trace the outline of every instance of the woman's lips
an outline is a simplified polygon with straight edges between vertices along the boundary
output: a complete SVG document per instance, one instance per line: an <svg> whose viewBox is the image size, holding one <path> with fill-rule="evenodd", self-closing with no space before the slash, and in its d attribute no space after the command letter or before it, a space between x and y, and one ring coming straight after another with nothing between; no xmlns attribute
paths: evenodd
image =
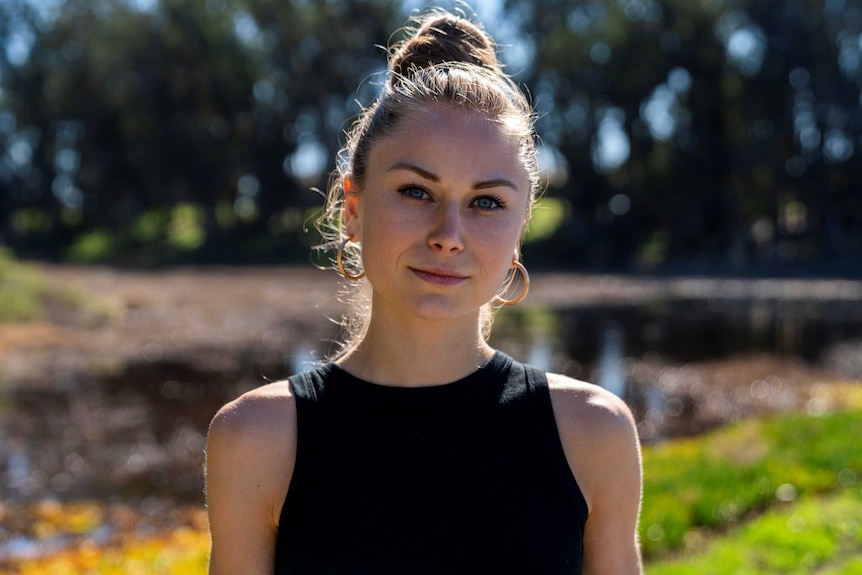
<svg viewBox="0 0 862 575"><path fill-rule="evenodd" d="M454 285L462 282L468 279L467 276L461 275L454 271L437 269L428 269L410 268L412 272L425 281L438 285Z"/></svg>

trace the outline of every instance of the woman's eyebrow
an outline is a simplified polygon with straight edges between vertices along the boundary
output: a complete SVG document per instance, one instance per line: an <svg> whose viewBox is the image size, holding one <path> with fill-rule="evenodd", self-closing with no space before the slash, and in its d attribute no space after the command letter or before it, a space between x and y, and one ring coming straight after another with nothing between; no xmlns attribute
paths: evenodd
<svg viewBox="0 0 862 575"><path fill-rule="evenodd" d="M486 181L479 182L473 185L474 190L486 189L500 187L508 187L516 191L520 191L516 184L509 180L504 178L499 178Z"/></svg>
<svg viewBox="0 0 862 575"><path fill-rule="evenodd" d="M440 181L440 177L416 165L404 162L399 162L392 165L387 171L388 172L399 170L404 170L411 171L422 177L435 183Z"/></svg>
<svg viewBox="0 0 862 575"><path fill-rule="evenodd" d="M439 176L429 171L414 164L403 162L399 162L392 165L387 171L406 170L414 173L427 180L437 183L441 180ZM497 178L478 182L473 184L472 189L477 190L494 188L499 187L508 187L519 192L518 186L510 180L505 178Z"/></svg>

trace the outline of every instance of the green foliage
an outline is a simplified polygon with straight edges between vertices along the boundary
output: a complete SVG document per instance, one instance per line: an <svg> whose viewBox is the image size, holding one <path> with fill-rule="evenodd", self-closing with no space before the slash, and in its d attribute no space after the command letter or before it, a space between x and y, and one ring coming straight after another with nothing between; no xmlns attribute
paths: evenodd
<svg viewBox="0 0 862 575"><path fill-rule="evenodd" d="M161 252L159 259L165 261L179 253L194 251L203 245L205 238L203 209L197 205L185 203L176 206L167 212L160 210L153 210L142 213L127 227L114 231L104 228L95 230L79 235L67 249L65 255L71 261L82 263L90 263L120 258L124 254L136 254L138 258L145 254L145 247Z"/></svg>
<svg viewBox="0 0 862 575"><path fill-rule="evenodd" d="M0 248L0 322L22 321L36 319L42 315L42 298L46 291L46 285L44 279L32 269L16 262L8 250Z"/></svg>
<svg viewBox="0 0 862 575"><path fill-rule="evenodd" d="M33 208L25 208L15 212L12 218L11 226L17 233L24 234L30 234L47 233L51 227L51 221L48 215L43 211Z"/></svg>
<svg viewBox="0 0 862 575"><path fill-rule="evenodd" d="M63 255L67 260L78 263L116 262L125 265L149 265L200 260L201 254L211 247L219 251L215 257L221 261L241 260L276 261L281 262L307 258L311 242L315 239L307 232L319 213L319 208L289 208L268 218L265 236L243 227L232 208L223 206L215 213L223 228L231 230L232 234L223 236L219 242L207 244L207 217L203 206L184 202L168 210L150 210L142 213L128 225L116 230L101 228L81 233L75 237L64 250Z"/></svg>
<svg viewBox="0 0 862 575"><path fill-rule="evenodd" d="M862 490L858 486L829 496L802 496L797 503L778 507L706 543L705 549L686 553L680 558L652 563L646 571L647 575L724 575L729 573L768 575L806 575L812 573L858 573L857 569L862 565L858 556L862 551Z"/></svg>
<svg viewBox="0 0 862 575"><path fill-rule="evenodd" d="M70 261L80 263L90 263L103 260L113 255L114 249L114 242L112 234L108 230L102 229L96 229L83 234L75 240L73 244L67 248L65 255Z"/></svg>
<svg viewBox="0 0 862 575"><path fill-rule="evenodd" d="M645 486L641 530L644 555L649 558L682 548L687 540L703 528L727 529L768 508L812 494L833 491L842 488L847 479L862 476L862 450L858 445L858 437L862 436L862 410L824 416L790 415L760 420L749 420L700 438L669 442L644 451Z"/></svg>
<svg viewBox="0 0 862 575"><path fill-rule="evenodd" d="M537 201L533 208L532 214L527 233L524 239L524 243L528 243L547 239L556 234L567 217L570 210L568 202L559 198L545 197Z"/></svg>
<svg viewBox="0 0 862 575"><path fill-rule="evenodd" d="M162 213L158 211L149 211L140 215L132 227L132 237L137 241L146 244L158 241L162 235L164 227L166 223L166 219Z"/></svg>
<svg viewBox="0 0 862 575"><path fill-rule="evenodd" d="M173 209L167 235L169 245L181 251L187 251L195 249L201 246L205 239L203 210L198 206L187 204L180 204Z"/></svg>
<svg viewBox="0 0 862 575"><path fill-rule="evenodd" d="M667 244L667 235L662 232L656 232L641 246L637 258L637 263L642 266L647 267L655 266L663 262L666 258Z"/></svg>

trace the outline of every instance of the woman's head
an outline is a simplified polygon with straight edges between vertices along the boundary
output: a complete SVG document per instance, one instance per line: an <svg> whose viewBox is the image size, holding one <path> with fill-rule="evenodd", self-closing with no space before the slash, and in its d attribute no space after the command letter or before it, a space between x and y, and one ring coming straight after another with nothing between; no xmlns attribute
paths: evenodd
<svg viewBox="0 0 862 575"><path fill-rule="evenodd" d="M376 102L366 110L349 133L338 175L340 179L347 177L361 190L363 184L369 153L374 144L391 132L402 119L433 104L444 104L470 111L476 111L501 124L520 145L522 163L535 189L538 185L532 109L518 88L503 72L497 59L491 39L478 25L458 16L443 12L431 12L417 21L419 25L410 37L392 50L389 61L388 80Z"/></svg>
<svg viewBox="0 0 862 575"><path fill-rule="evenodd" d="M390 51L387 81L376 101L366 109L348 133L347 142L340 155L336 173L329 189L326 212L318 225L325 238L324 246L337 246L344 236L345 196L363 193L368 183L369 161L373 151L383 142L393 138L400 128L433 109L447 108L485 123L490 122L511 143L515 153L507 155L526 187L518 233L522 236L538 186L532 108L516 85L503 73L490 38L479 26L463 18L444 12L432 12L418 19L416 28L406 40ZM349 349L353 341L361 337L367 322L371 304L367 293L351 295L351 308L346 318L350 341L345 344ZM356 244L349 244L343 255L347 269L361 269L361 254ZM469 121L463 129L471 129ZM490 319L487 308L484 315Z"/></svg>

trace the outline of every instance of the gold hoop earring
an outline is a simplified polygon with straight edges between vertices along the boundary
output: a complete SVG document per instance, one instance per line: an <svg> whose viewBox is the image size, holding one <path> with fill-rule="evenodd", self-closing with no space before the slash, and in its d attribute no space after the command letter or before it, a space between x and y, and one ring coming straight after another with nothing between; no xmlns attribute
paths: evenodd
<svg viewBox="0 0 862 575"><path fill-rule="evenodd" d="M365 272L363 270L360 274L353 275L347 272L343 264L343 252L346 245L351 238L346 236L339 246L336 255L336 263L338 272L346 279L353 281L357 281L361 279L365 276Z"/></svg>
<svg viewBox="0 0 862 575"><path fill-rule="evenodd" d="M504 299L498 296L494 298L495 303L502 305L514 305L522 301L528 294L530 287L530 277L525 267L518 261L514 261L513 264L516 270L522 274L524 283L522 291L516 298L509 300ZM511 280L506 286L511 285Z"/></svg>

